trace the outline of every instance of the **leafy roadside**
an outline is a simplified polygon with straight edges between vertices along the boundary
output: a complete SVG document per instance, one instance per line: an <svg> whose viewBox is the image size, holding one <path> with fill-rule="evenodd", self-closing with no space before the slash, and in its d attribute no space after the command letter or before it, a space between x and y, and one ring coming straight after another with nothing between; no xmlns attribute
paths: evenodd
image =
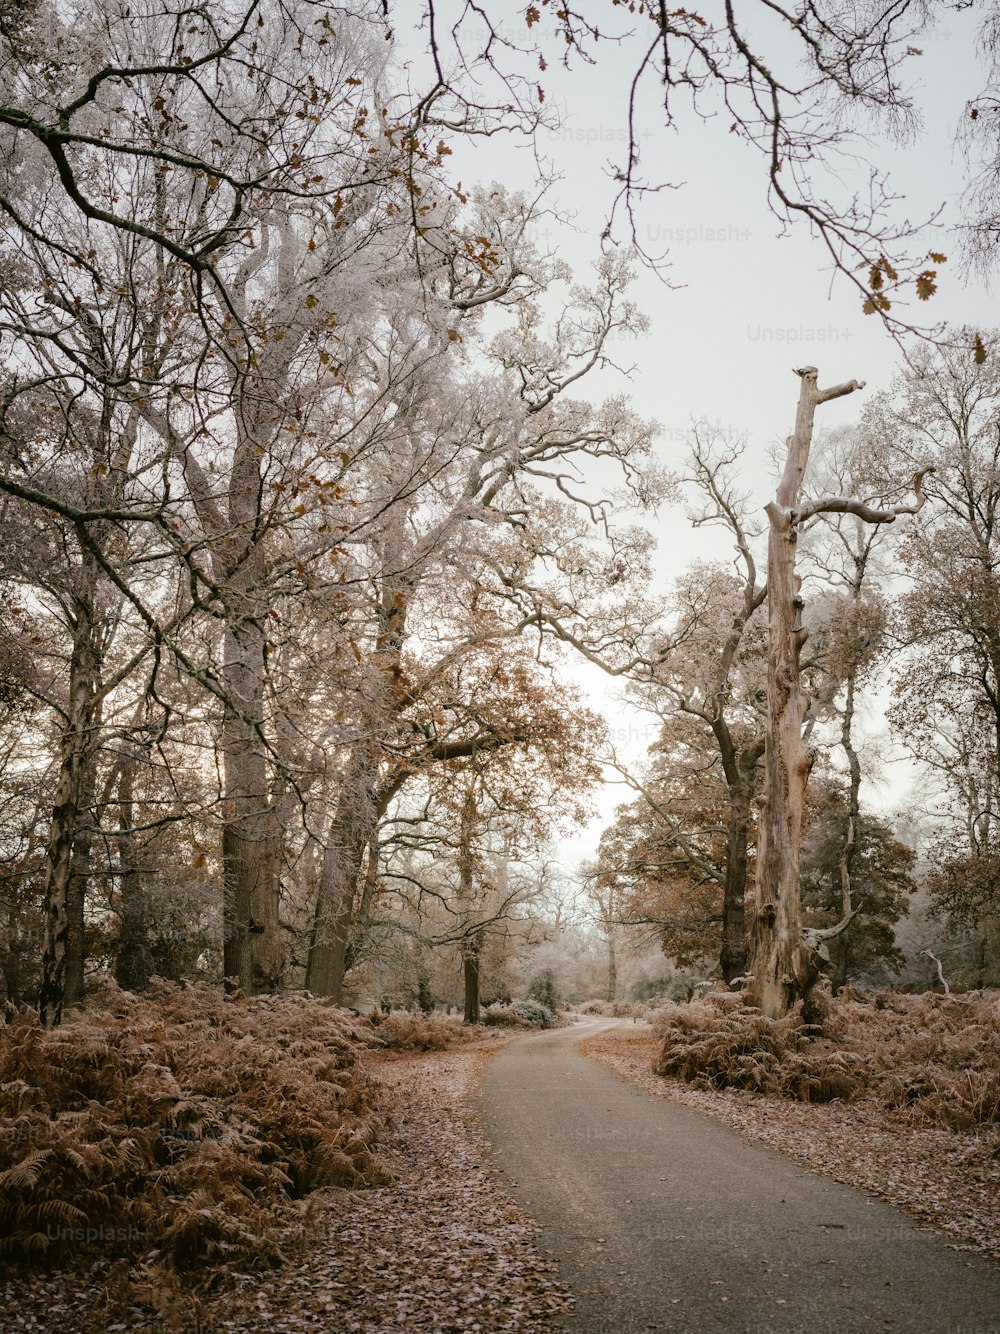
<svg viewBox="0 0 1000 1334"><path fill-rule="evenodd" d="M881 1197L945 1233L955 1247L1000 1259L1000 1126L993 1124L962 1130L912 1121L907 1108L894 1110L867 1096L851 1103L791 1101L741 1088L697 1087L678 1078L656 1075L653 1065L661 1059L662 1041L647 1025L609 1029L580 1043L582 1053L647 1091L716 1117L749 1139L786 1153L819 1173Z"/></svg>
<svg viewBox="0 0 1000 1334"><path fill-rule="evenodd" d="M325 1328L378 1334L413 1329L472 1330L487 1334L542 1334L570 1301L534 1245L536 1229L498 1185L465 1121L467 1098L488 1055L518 1036L510 1030L466 1033L449 1024L447 1049L413 1054L427 1034L413 1026L396 1036L414 1046L371 1045L371 1035L357 1030L338 1057L354 1088L364 1090L365 1108L378 1108L378 1183L324 1184L268 1213L265 1243L284 1263L271 1269L245 1249L220 1250L181 1276L161 1264L143 1266L100 1243L61 1256L58 1267L38 1262L29 1273L12 1273L6 1289L5 1331L48 1331L57 1322L62 1334L196 1334L304 1334ZM184 995L171 1019L188 1034L193 1001L203 1000L215 1017L231 1023L246 1007L215 1013L214 1002ZM274 1011L255 1001L246 1011L255 1039L244 1044L248 1057L274 1021ZM324 1010L327 1023L345 1031L350 1024L346 1013ZM317 1017L310 1006L294 1006L294 1019L308 1027ZM92 1044L80 1052L87 1071L94 1067ZM313 1057L302 1042L292 1056ZM275 1096L264 1078L259 1096Z"/></svg>

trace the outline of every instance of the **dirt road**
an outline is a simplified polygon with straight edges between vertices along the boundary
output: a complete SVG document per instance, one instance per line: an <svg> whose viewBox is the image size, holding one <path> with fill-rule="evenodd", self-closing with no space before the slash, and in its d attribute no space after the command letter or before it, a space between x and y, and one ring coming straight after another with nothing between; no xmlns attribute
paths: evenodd
<svg viewBox="0 0 1000 1334"><path fill-rule="evenodd" d="M577 1299L576 1313L564 1323L572 1332L670 1330L692 1334L850 1334L878 1330L888 1334L1000 1334L1000 1267L955 1250L896 1209L810 1172L777 1152L744 1142L734 1131L698 1113L627 1085L577 1051L579 1040L621 1021L596 1020L526 1039L505 1049L494 1059L480 1089L479 1113L499 1170L518 1202L544 1226L540 1245L553 1255Z"/></svg>

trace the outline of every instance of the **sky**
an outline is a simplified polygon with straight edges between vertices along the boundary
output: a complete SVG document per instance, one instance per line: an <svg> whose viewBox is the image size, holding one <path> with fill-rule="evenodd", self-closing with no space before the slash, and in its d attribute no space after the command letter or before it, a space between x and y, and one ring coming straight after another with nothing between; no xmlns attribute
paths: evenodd
<svg viewBox="0 0 1000 1334"><path fill-rule="evenodd" d="M707 418L747 435L746 488L762 506L773 488L769 453L791 430L798 390L792 367L817 364L822 385L855 378L866 381L866 391L821 407L817 427L834 427L856 421L866 398L888 387L901 365L900 351L877 319L862 314L860 294L842 277L833 275L825 252L804 226L786 230L768 210L761 159L730 132L724 114L705 121L682 115L679 128L666 132L650 106L640 141L646 173L676 184L645 203L639 238L652 252L667 252L669 284L640 267L632 295L650 319L649 332L615 348L622 364L632 366L629 383L607 371L586 385L595 400L628 387L636 411L661 423L661 457L670 466L681 467L691 420ZM996 298L981 282L962 280L956 239L947 228L957 218L964 177L954 137L966 102L985 81L976 41L979 16L960 11L938 26L907 65L908 81L924 127L908 147L871 131L863 152L877 167L889 170L897 201L893 217L918 224L942 210L938 224L924 227L911 249L944 251L952 261L940 267L940 293L925 305L913 301L909 316L917 322L994 326ZM625 152L626 103L635 47L606 45L596 68L579 65L568 73L555 64L542 74L547 104L561 110L561 128L540 133L538 148L559 177L552 196L573 224L552 226L548 239L581 275L599 254L599 240L614 191L607 167ZM534 150L501 136L458 149L455 168L465 183L499 181L510 189L535 190L538 176ZM616 699L616 687L594 667L574 671L594 707L602 707L620 749L638 761L655 734L647 719ZM657 577L669 581L712 542L706 531L693 532L681 509L668 508L650 522L658 540ZM594 854L601 830L628 791L611 785L599 796L597 818L562 845L567 868ZM873 803L889 810L901 801L915 770L901 758L867 794ZM844 164L834 188L863 190L868 168L861 158ZM874 734L884 728L877 699L867 725Z"/></svg>

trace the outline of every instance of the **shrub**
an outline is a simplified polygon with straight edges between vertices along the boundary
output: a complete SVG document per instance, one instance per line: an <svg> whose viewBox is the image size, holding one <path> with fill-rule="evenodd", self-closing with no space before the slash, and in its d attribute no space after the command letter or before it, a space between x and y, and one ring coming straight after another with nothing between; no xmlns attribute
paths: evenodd
<svg viewBox="0 0 1000 1334"><path fill-rule="evenodd" d="M380 1045L391 1049L419 1051L439 1051L478 1037L481 1031L478 1026L464 1025L459 1017L452 1018L440 1015L411 1014L405 1011L395 1011L377 1024L377 1040Z"/></svg>
<svg viewBox="0 0 1000 1334"><path fill-rule="evenodd" d="M511 1005L497 1002L481 1010L481 1022L485 1025L491 1027L516 1027L520 1023L518 1016L513 1010Z"/></svg>
<svg viewBox="0 0 1000 1334"><path fill-rule="evenodd" d="M556 1022L556 1015L552 1009L538 1001L530 998L521 998L513 1001L510 1007L520 1021L530 1026L546 1029L553 1027Z"/></svg>
<svg viewBox="0 0 1000 1334"><path fill-rule="evenodd" d="M556 1017L553 1011L536 1001L526 998L514 1000L511 1004L497 1003L485 1008L481 1014L482 1023L489 1026L523 1026L535 1028L552 1028L556 1022Z"/></svg>
<svg viewBox="0 0 1000 1334"><path fill-rule="evenodd" d="M660 1045L656 1073L711 1087L751 1089L767 1095L816 1102L867 1097L913 1122L967 1128L1000 1121L1000 992L954 998L930 993L914 997L876 995L870 1005L854 999L816 997L809 1016L818 1021L807 1025L796 1012L773 1022L743 1003L741 996L717 993L685 1006L666 1006L656 1024Z"/></svg>
<svg viewBox="0 0 1000 1334"><path fill-rule="evenodd" d="M358 1186L382 1183L389 1178L373 1150L381 1122L375 1106L374 1085L356 1064L361 1045L349 1015L311 1000L268 997L228 999L203 983L183 989L157 980L143 998L107 986L93 1009L70 1014L60 1028L47 1032L33 1014L18 1014L0 1028L0 1115L8 1127L0 1139L0 1256L19 1262L47 1253L59 1256L80 1243L100 1243L102 1254L150 1253L167 1270L188 1271L217 1260L273 1265L283 1258L275 1240L276 1211L282 1202L326 1185Z"/></svg>

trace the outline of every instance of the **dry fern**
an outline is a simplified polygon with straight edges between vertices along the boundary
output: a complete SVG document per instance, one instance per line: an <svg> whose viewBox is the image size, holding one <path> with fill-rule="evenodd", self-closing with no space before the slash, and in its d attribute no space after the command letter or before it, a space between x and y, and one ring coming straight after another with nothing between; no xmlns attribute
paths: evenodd
<svg viewBox="0 0 1000 1334"><path fill-rule="evenodd" d="M916 1123L966 1128L1000 1122L1000 992L962 997L878 995L870 1005L851 999L817 998L810 1015L820 1022L808 1025L795 1013L773 1022L745 1004L740 996L717 992L689 1005L665 1007L655 1024L660 1046L656 1073L709 1087L749 1089L771 1096L818 1102L869 1097Z"/></svg>
<svg viewBox="0 0 1000 1334"><path fill-rule="evenodd" d="M83 1247L101 1247L101 1254L145 1255L154 1269L190 1272L231 1260L258 1265L280 1263L276 1212L283 1202L329 1184L356 1186L379 1184L388 1178L373 1148L381 1126L372 1083L356 1063L364 1042L350 1015L307 999L226 999L206 986L180 988L159 982L142 998L106 986L90 1010L70 1016L60 1029L46 1032L33 1014L16 1014L0 1031L0 1257L13 1264L46 1254L61 1258Z"/></svg>

